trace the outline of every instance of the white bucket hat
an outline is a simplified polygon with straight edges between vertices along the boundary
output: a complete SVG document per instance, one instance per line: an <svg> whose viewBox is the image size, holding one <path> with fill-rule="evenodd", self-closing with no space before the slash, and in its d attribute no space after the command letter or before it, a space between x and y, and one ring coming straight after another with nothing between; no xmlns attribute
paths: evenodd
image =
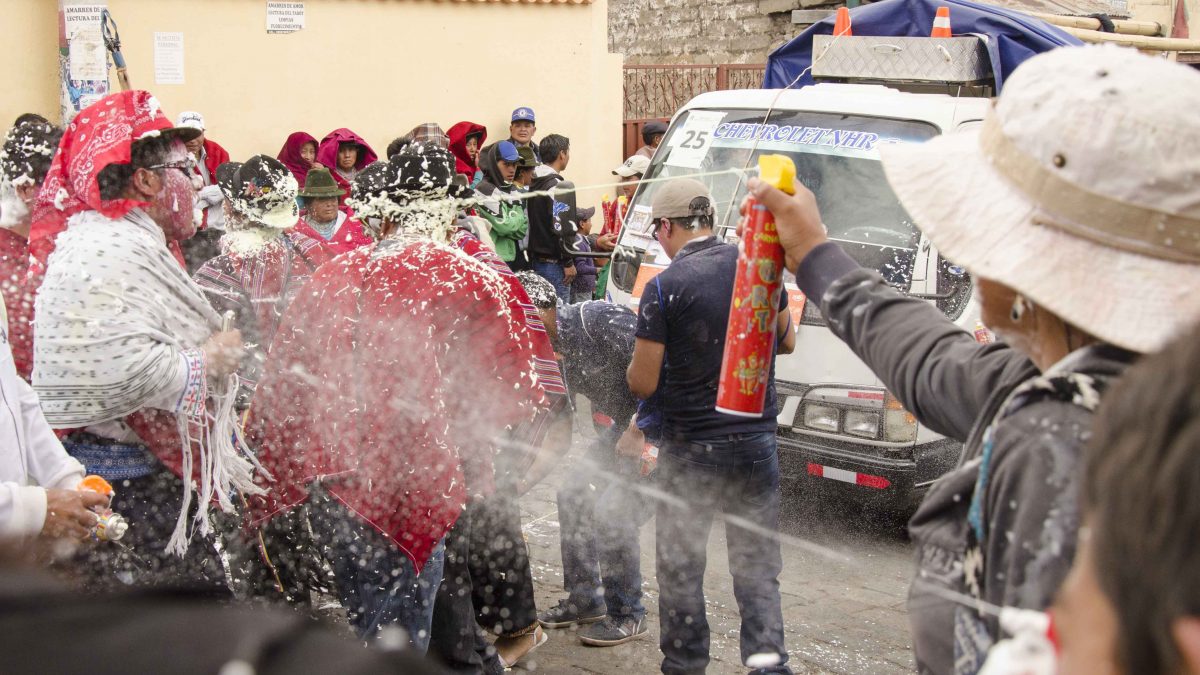
<svg viewBox="0 0 1200 675"><path fill-rule="evenodd" d="M983 125L915 145L885 146L881 156L888 180L915 223L946 256L978 276L1004 284L1073 325L1111 344L1146 354L1200 320L1200 112L1200 72L1116 46L1060 48L1032 58L1015 71Z"/></svg>

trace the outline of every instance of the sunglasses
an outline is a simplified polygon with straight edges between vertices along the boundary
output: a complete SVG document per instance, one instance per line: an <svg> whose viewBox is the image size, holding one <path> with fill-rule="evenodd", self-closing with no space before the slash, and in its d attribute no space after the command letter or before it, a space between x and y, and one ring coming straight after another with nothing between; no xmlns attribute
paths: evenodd
<svg viewBox="0 0 1200 675"><path fill-rule="evenodd" d="M184 173L184 174L196 189L203 187L203 179L195 171L197 163L190 155L187 159L176 162L164 163L143 167L149 170L175 169Z"/></svg>

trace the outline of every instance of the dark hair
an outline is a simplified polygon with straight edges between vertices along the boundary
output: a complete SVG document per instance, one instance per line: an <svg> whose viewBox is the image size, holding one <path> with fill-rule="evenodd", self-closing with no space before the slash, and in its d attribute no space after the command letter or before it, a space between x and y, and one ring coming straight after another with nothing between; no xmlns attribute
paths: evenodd
<svg viewBox="0 0 1200 675"><path fill-rule="evenodd" d="M20 122L9 131L3 142L3 150L0 154L0 173L11 182L21 177L26 177L39 186L45 179L51 166L63 133L62 129L43 122L27 119ZM21 117L37 117L26 114Z"/></svg>
<svg viewBox="0 0 1200 675"><path fill-rule="evenodd" d="M12 126L16 127L29 122L50 125L49 119L37 113L28 112L22 114L17 117Z"/></svg>
<svg viewBox="0 0 1200 675"><path fill-rule="evenodd" d="M666 219L674 226L689 230L708 229L712 229L714 225L713 215L702 215L698 216L689 216Z"/></svg>
<svg viewBox="0 0 1200 675"><path fill-rule="evenodd" d="M133 142L131 149L131 163L110 164L102 169L97 176L101 200L108 201L120 198L138 168L145 168L166 162L176 136L170 135L159 135Z"/></svg>
<svg viewBox="0 0 1200 675"><path fill-rule="evenodd" d="M1095 417L1092 440L1085 452L1083 504L1091 525L1091 544L1099 586L1115 608L1118 622L1117 656L1125 672L1149 675L1165 675L1181 671L1182 660L1173 638L1172 623L1176 618L1200 615L1200 551L1193 536L1200 531L1200 407L1200 333L1194 329L1157 354L1149 356L1130 369L1110 391Z"/></svg>
<svg viewBox="0 0 1200 675"><path fill-rule="evenodd" d="M555 162L558 158L560 153L569 151L569 139L564 136L556 134L549 134L542 139L538 145L538 155L544 163Z"/></svg>

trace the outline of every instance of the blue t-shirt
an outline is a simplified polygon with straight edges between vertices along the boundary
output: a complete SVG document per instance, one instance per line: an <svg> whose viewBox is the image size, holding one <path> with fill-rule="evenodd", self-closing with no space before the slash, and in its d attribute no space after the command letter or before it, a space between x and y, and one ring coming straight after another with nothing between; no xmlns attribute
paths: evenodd
<svg viewBox="0 0 1200 675"><path fill-rule="evenodd" d="M646 285L641 297L636 337L665 344L664 364L658 389L665 438L699 440L732 434L775 431L777 425L774 386L768 386L763 418L740 417L716 412L715 406L738 256L738 247L712 237L690 242L679 251L668 268ZM780 293L780 312L787 308L787 293ZM775 359L772 354L769 381L773 383Z"/></svg>

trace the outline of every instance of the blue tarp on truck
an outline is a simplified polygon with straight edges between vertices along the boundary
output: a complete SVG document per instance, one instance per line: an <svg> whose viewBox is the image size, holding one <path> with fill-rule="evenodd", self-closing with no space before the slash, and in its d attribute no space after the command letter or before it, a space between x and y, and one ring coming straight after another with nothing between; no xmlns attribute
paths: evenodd
<svg viewBox="0 0 1200 675"><path fill-rule="evenodd" d="M995 79L996 91L1001 91L1005 77L1027 58L1060 46L1081 45L1079 40L1059 29L1027 14L962 0L883 0L850 10L853 34L863 36L901 36L914 37L929 36L937 9L944 6L950 9L951 30L954 36L972 34L987 36L987 47ZM805 71L811 65L813 36L819 34L832 35L835 17L830 15L769 55L763 89L797 88L812 84L811 75Z"/></svg>

